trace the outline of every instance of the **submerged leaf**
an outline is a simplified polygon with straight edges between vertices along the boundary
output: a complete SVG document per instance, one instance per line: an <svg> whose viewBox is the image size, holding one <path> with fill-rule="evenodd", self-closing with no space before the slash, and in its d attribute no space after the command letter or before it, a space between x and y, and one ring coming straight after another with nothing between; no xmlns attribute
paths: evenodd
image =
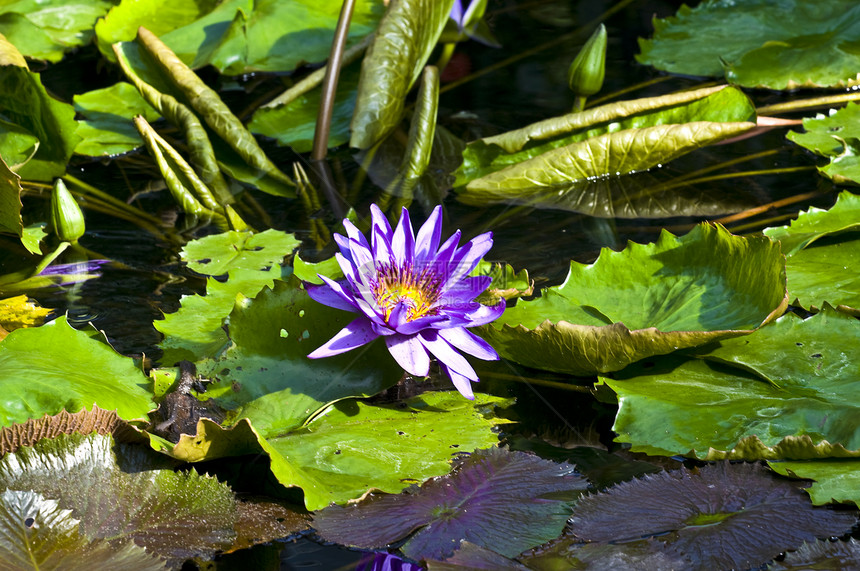
<svg viewBox="0 0 860 571"><path fill-rule="evenodd" d="M349 146L365 150L373 146L385 138L396 126L402 118L406 95L420 75L425 63L429 58L447 22L454 0L401 0L391 4L380 22L374 38L363 60L356 105L351 124L352 133Z"/></svg>
<svg viewBox="0 0 860 571"><path fill-rule="evenodd" d="M647 537L654 537L653 546L676 556L687 557L703 568L721 569L758 567L785 550L799 547L803 542L844 533L856 522L856 515L813 508L802 491L790 483L778 480L756 465L733 465L722 463L701 468L697 473L685 469L646 476L639 480L618 484L606 492L584 497L577 504L570 524L573 535L588 541L607 542L639 541Z"/></svg>
<svg viewBox="0 0 860 571"><path fill-rule="evenodd" d="M417 559L443 559L451 555L462 539L509 557L553 538L561 531L570 512L568 502L548 497L566 494L572 499L587 486L584 480L576 476L573 466L565 463L558 464L527 453L492 448L475 452L456 466L450 475L429 481L418 489L410 489L400 495L375 496L357 505L327 509L315 515L314 526L324 539L362 548L382 547L409 536L408 540L401 548L407 556Z"/></svg>
<svg viewBox="0 0 860 571"><path fill-rule="evenodd" d="M656 244L640 245L631 242L622 253L604 249L595 264L585 265L573 262L564 285L543 290L540 298L530 301L520 300L497 320L481 329L481 334L504 357L531 367L579 375L616 371L637 360L748 333L782 313L786 304L783 262L778 246L766 239L735 237L720 226L700 225L680 239L664 231Z"/></svg>
<svg viewBox="0 0 860 571"><path fill-rule="evenodd" d="M860 7L852 0L828 0L811 2L806 0L748 0L740 4L732 0L708 0L693 8L683 5L674 17L653 20L655 32L652 40L640 40L641 54L637 56L638 61L677 74L725 77L732 83L747 87L765 87L773 89L792 89L800 87L845 87L858 83L858 64L857 35L860 30Z"/></svg>
<svg viewBox="0 0 860 571"><path fill-rule="evenodd" d="M820 541L805 543L797 550L786 554L783 561L770 564L767 568L770 571L806 571L810 569L838 571L860 567L860 541L851 538L847 541Z"/></svg>

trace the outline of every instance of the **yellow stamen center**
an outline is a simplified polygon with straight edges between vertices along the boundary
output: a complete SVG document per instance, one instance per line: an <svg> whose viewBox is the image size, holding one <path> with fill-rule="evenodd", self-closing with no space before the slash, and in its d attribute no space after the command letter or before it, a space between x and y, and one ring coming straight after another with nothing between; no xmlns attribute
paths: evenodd
<svg viewBox="0 0 860 571"><path fill-rule="evenodd" d="M434 315L438 312L435 304L440 296L440 281L435 275L431 268L426 269L418 275L410 264L402 267L386 264L378 264L377 269L377 281L373 288L373 295L376 302L383 312L383 316L387 321L395 307L400 303L404 303L407 311L405 320L410 321L429 315Z"/></svg>

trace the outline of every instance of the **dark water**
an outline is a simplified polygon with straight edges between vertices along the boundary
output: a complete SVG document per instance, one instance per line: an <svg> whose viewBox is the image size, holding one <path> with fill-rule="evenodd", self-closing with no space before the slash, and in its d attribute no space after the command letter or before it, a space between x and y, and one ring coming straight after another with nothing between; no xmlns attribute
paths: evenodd
<svg viewBox="0 0 860 571"><path fill-rule="evenodd" d="M472 138L497 133L568 112L572 103L566 76L569 63L592 28L570 33L616 3L556 1L540 2L490 1L490 25L505 47L497 50L473 42L462 46L463 64L475 72L548 41L554 46L443 93L440 101L439 122L456 134ZM179 244L159 239L127 222L88 210L84 246L126 266L106 268L99 279L68 288L31 292L40 303L61 313L67 311L72 322L83 327L87 322L104 331L118 352L130 355L146 355L157 362L159 334L151 322L178 308L181 296L203 292L204 280L185 269L178 259ZM603 219L571 212L499 205L480 208L465 206L450 195L446 201L446 230L463 229L465 237L493 229L496 241L488 259L511 263L516 269L527 268L540 285L561 282L571 260L593 262L602 247L622 249L628 240L643 242L654 240L663 226L679 234L704 217L674 217L666 219ZM532 430L552 434L596 434L606 440L614 409L595 403L592 397L519 384L502 389L520 398L520 416L539 419ZM636 37L650 35L650 17L673 15L679 2L638 2L607 20L609 39L606 85L599 96L661 75L635 63ZM756 170L815 164L810 155L785 143L784 128L746 141L702 150L659 169L653 176L664 180L683 173L771 149L780 149L777 154L738 165L734 170ZM798 174L745 177L704 183L707 196L740 196L754 206L817 190L833 190L813 171ZM79 162L69 172L123 200L158 183L159 177L144 152L110 162ZM100 87L116 81L115 71L96 65L94 49L88 48L45 73L45 81L54 92L68 99L79 89ZM335 556L317 553L322 547L303 539L279 552L284 569L330 569L351 565L359 557L353 553ZM253 193L271 217L274 227L308 238L308 221L299 203ZM836 200L832 191L810 200L771 210L749 220L740 232L752 232L766 225L787 224L785 217L812 205L827 207ZM248 93L230 93L228 100L239 109L278 82L276 78L239 78ZM176 211L166 191L145 194L133 202L143 210L170 218ZM700 83L693 79L674 78L624 96L635 97L658 95ZM352 181L359 171L346 148L333 153L344 181ZM302 158L269 144L270 156L288 173L291 162ZM364 214L378 191L366 181L354 206ZM32 196L25 201L25 211L37 220L47 201ZM188 239L215 231L211 228L194 228L183 234ZM20 263L20 256L8 253L3 260L4 270ZM765 92L752 94L758 104L768 102L777 96ZM411 210L416 226L426 213L416 203ZM336 220L331 211L317 213L333 224ZM260 547L254 554L267 557L272 547ZM204 78L218 79L215 74L203 70ZM765 222L783 216L780 222Z"/></svg>

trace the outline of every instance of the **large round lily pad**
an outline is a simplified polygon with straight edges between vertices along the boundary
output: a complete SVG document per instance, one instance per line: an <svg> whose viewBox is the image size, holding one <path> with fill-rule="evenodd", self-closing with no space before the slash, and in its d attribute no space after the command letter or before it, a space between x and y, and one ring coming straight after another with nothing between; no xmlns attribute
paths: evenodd
<svg viewBox="0 0 860 571"><path fill-rule="evenodd" d="M781 314L787 304L784 264L778 245L764 238L745 238L732 235L721 226L701 225L680 238L664 231L656 243L644 245L632 243L622 252L604 250L594 264L585 265L573 262L565 284L544 290L541 297L532 301L520 301L495 322L481 329L481 333L503 357L531 367L577 375L616 371L643 358L746 334Z"/></svg>

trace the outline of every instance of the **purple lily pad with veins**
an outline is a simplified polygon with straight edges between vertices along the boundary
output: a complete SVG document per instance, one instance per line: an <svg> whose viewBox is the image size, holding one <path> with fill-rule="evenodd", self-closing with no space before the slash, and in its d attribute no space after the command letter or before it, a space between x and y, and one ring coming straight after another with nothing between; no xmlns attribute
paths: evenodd
<svg viewBox="0 0 860 571"><path fill-rule="evenodd" d="M443 560L454 552L464 540L508 557L550 540L561 532L571 512L568 501L574 499L587 485L570 464L549 461L527 453L494 448L476 452L460 463L449 475L431 480L419 488L412 488L401 494L374 496L358 504L345 507L333 506L318 513L314 519L314 526L325 540L367 549L379 548L410 537L401 549L409 558Z"/></svg>

